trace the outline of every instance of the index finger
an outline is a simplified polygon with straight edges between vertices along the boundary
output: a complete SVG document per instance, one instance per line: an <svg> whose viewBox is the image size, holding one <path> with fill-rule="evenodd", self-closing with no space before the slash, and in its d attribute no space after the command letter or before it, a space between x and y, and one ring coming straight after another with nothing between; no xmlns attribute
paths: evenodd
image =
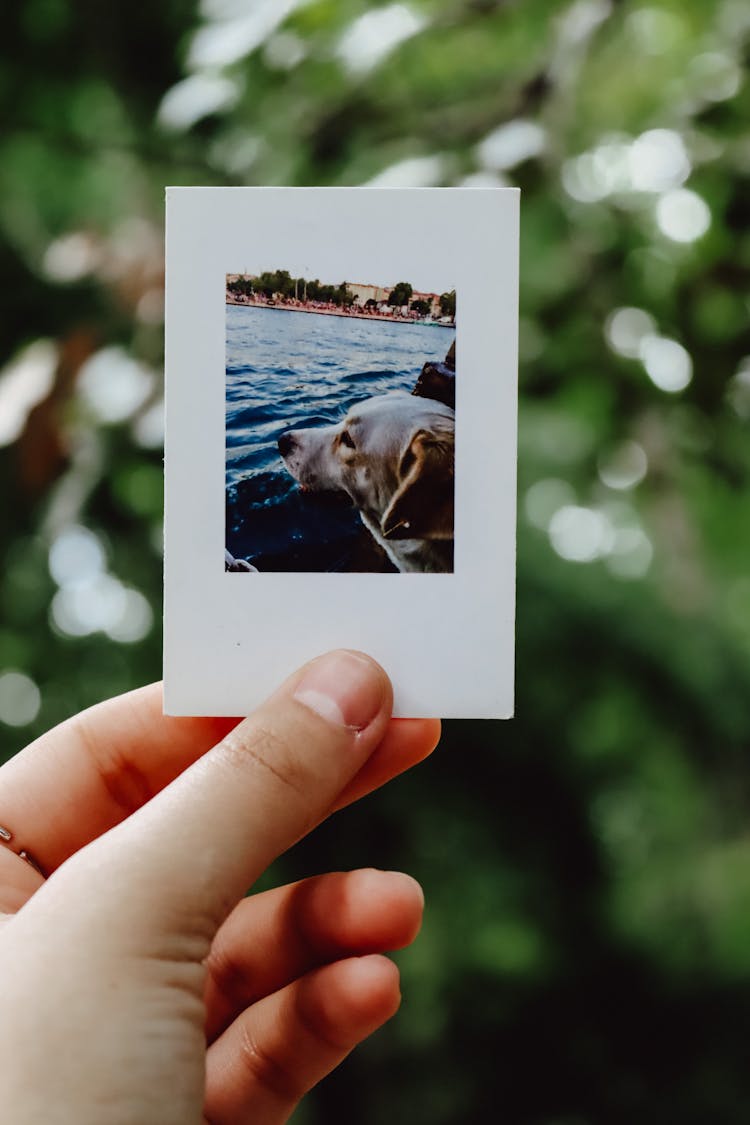
<svg viewBox="0 0 750 1125"><path fill-rule="evenodd" d="M82 905L75 922L89 933L105 931L109 946L115 943L132 953L151 953L179 935L207 951L218 926L269 862L317 824L371 756L387 728L392 700L390 684L381 667L361 654L339 651L313 661L289 679L261 708L123 824L76 855L28 904L29 918L61 895L66 902L71 896ZM123 900L128 903L128 927L120 927Z"/></svg>
<svg viewBox="0 0 750 1125"><path fill-rule="evenodd" d="M15 851L25 850L33 856L45 874L49 874L74 852L133 813L238 724L240 718L168 717L162 712L162 684L155 683L92 706L50 730L0 768L0 824L12 833L11 845Z"/></svg>

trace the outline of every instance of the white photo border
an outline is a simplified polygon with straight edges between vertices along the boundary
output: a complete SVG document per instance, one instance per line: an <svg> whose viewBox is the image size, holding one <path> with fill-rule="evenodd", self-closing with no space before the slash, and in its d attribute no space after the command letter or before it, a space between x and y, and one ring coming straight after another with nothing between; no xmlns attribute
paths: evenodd
<svg viewBox="0 0 750 1125"><path fill-rule="evenodd" d="M513 714L514 663L519 192L511 188L167 188L164 676L166 714L238 716L248 713L303 661L338 646L366 651L384 666L394 685L395 716L505 719ZM445 574L225 572L225 275L279 268L322 278L360 278L380 284L414 278L417 288L456 291L456 444L454 572Z"/></svg>

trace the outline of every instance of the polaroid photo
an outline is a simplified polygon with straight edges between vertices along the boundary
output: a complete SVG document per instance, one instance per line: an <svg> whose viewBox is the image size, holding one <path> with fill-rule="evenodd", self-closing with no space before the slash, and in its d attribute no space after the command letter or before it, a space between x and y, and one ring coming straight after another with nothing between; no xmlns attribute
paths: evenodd
<svg viewBox="0 0 750 1125"><path fill-rule="evenodd" d="M394 715L505 719L513 712L519 195L516 189L238 188L168 188L167 195L165 606L165 710L170 714L245 715L302 662L337 646L366 651L383 665L394 684Z"/></svg>

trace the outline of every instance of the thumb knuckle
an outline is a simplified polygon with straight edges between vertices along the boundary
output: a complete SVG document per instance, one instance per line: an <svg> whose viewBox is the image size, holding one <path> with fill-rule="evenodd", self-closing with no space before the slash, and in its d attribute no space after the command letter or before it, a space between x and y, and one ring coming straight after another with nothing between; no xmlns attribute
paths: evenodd
<svg viewBox="0 0 750 1125"><path fill-rule="evenodd" d="M229 733L216 749L229 766L240 771L245 775L252 769L262 770L276 784L286 790L297 799L305 799L309 792L311 776L311 771L290 739L266 722L255 722L250 728L242 724Z"/></svg>

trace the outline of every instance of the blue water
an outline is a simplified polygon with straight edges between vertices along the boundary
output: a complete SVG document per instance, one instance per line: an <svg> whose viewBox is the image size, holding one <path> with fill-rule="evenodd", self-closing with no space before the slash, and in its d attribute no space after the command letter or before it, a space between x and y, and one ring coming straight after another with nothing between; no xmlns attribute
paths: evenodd
<svg viewBox="0 0 750 1125"><path fill-rule="evenodd" d="M424 362L443 360L453 339L453 331L443 327L373 321L287 311L228 305L226 348L226 546L235 557L250 560L259 570L314 571L392 569L374 553L369 537L348 498L339 494L302 494L284 466L276 445L283 430L337 422L355 402L394 389L412 390Z"/></svg>

